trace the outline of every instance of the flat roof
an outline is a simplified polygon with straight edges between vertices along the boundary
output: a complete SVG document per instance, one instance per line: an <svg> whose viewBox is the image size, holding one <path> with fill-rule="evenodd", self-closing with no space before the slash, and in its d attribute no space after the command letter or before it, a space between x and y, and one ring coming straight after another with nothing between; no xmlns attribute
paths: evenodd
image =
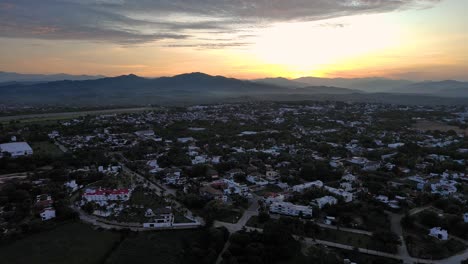
<svg viewBox="0 0 468 264"><path fill-rule="evenodd" d="M7 152L12 153L19 152L32 151L32 149L28 143L26 142L10 142L12 143L8 143L0 144L0 150L3 152Z"/></svg>

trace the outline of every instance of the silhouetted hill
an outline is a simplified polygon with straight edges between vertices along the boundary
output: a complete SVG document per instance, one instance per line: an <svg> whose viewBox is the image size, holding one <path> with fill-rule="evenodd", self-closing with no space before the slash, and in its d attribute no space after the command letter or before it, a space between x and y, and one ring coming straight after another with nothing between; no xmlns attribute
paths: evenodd
<svg viewBox="0 0 468 264"><path fill-rule="evenodd" d="M87 75L80 75L58 74L47 75L41 74L25 74L10 72L4 72L0 71L0 82L48 82L62 80L88 80L101 78L105 77L100 75L95 76Z"/></svg>
<svg viewBox="0 0 468 264"><path fill-rule="evenodd" d="M281 86L289 88L301 88L305 87L310 86L310 84L304 83L299 82L291 80L281 77L279 77L275 78L268 78L252 80L259 83L262 83L274 85Z"/></svg>
<svg viewBox="0 0 468 264"><path fill-rule="evenodd" d="M28 84L20 83L13 83L5 85L0 85L0 104L61 105L98 106L107 105L166 104L183 103L219 102L239 98L250 98L280 100L287 98L298 100L306 99L310 100L319 99L334 100L339 98L343 100L363 98L369 101L379 100L382 95L365 93L358 90L324 86L311 86L300 88L288 88L270 84L247 81L219 76L212 76L201 73L190 73L173 76L150 79L137 76L133 74L82 81L70 80ZM412 103L423 102L422 96L402 95L395 94L390 102L395 102L397 97L411 98ZM426 97L424 102L434 102L441 100ZM444 103L452 101L446 99ZM460 100L451 100L457 103Z"/></svg>

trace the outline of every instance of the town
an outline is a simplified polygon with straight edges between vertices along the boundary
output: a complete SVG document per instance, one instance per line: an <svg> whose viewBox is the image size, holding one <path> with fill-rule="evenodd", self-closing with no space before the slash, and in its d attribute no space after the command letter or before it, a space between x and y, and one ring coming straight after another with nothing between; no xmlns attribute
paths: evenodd
<svg viewBox="0 0 468 264"><path fill-rule="evenodd" d="M0 246L2 257L17 244L37 242L41 234L57 232L61 229L79 229L84 234L95 232L114 250L107 254L105 249L93 248L95 256L107 256L107 263L123 263L125 257L164 251L137 246L139 239L158 239L159 243L178 237L198 236L185 249L188 253L176 263L347 263L468 263L468 143L465 139L468 125L468 108L463 106L410 106L370 103L308 102L270 102L234 103L177 107L154 106L140 111L79 115L72 118L13 120L0 124L0 236L6 246ZM194 247L203 260L197 259Z"/></svg>

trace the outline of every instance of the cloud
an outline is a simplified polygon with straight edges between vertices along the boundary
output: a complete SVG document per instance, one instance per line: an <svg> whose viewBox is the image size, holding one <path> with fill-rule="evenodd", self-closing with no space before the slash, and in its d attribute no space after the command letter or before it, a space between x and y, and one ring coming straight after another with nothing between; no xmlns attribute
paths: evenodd
<svg viewBox="0 0 468 264"><path fill-rule="evenodd" d="M441 0L196 0L42 0L4 0L0 7L0 37L100 41L122 44L136 44L168 39L176 40L190 39L201 32L216 32L234 35L249 35L255 29L267 26L272 23L296 21L314 21L351 15L391 12L401 10L430 7ZM231 46L227 43L218 44L214 43L206 46L220 47ZM346 25L338 24L323 24L323 26L341 27ZM239 41L233 40L232 47Z"/></svg>

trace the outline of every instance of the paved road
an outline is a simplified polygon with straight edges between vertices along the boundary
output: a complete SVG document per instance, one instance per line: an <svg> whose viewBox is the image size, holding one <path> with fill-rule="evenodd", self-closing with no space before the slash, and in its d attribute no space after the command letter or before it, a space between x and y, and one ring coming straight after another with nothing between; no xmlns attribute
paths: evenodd
<svg viewBox="0 0 468 264"><path fill-rule="evenodd" d="M412 257L410 256L404 239L403 232L401 225L401 221L404 215L399 214L395 214L388 211L386 211L387 215L390 217L391 227L391 231L398 235L400 239L401 243L398 247L398 255L403 259L404 263L411 263L411 261Z"/></svg>
<svg viewBox="0 0 468 264"><path fill-rule="evenodd" d="M402 260L406 264L420 263L429 264L458 264L462 261L468 258L468 249L458 254L448 258L440 260L431 260L414 258L409 255L403 235L401 224L402 215L386 212L390 215L391 223L391 230L400 236L402 243L398 248L398 253L396 254L362 248L356 248L353 246L322 240L318 240L311 238L292 235L295 239L302 241L308 245L314 245L319 244L347 250L358 250L358 251L366 254ZM247 227L245 225L250 217L252 217L247 215L255 215L254 213L258 208L258 202L256 202L257 205L256 210L253 203L237 223L233 224L217 221L215 222L215 226L225 226L231 234L244 228L249 231L257 231L262 232L263 230L259 228ZM354 229L350 229L351 231L340 228L341 230L355 233L366 234L367 231ZM219 264L222 258L221 256L228 247L226 245L225 247L218 257L217 264ZM415 213L424 210L423 208L419 209L412 211Z"/></svg>
<svg viewBox="0 0 468 264"><path fill-rule="evenodd" d="M204 225L205 224L204 220L200 217L196 216L189 210L177 201L172 199L170 196L171 192L169 191L170 189L164 186L160 186L148 180L143 176L140 174L129 169L125 164L121 163L118 164L121 165L123 171L135 176L141 181L147 184L147 186L153 190L158 191L156 192L161 193L174 204L176 208L182 209L186 212L185 217L186 217L192 220L196 220L200 225Z"/></svg>

